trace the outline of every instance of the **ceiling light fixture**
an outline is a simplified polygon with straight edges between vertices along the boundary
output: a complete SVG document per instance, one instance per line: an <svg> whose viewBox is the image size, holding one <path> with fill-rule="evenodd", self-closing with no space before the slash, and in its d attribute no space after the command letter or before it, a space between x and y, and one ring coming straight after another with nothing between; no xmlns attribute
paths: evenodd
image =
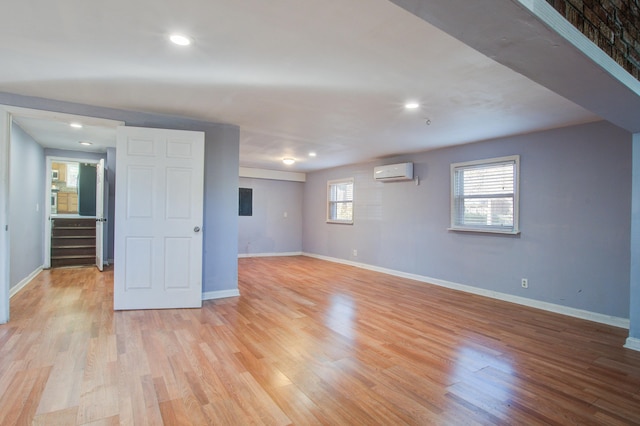
<svg viewBox="0 0 640 426"><path fill-rule="evenodd" d="M171 34L169 38L171 42L172 42L177 45L182 46L187 46L191 44L191 42L192 42L190 38L184 35L180 34Z"/></svg>
<svg viewBox="0 0 640 426"><path fill-rule="evenodd" d="M405 109L416 109L420 107L420 104L416 102L408 102L406 103L405 104Z"/></svg>
<svg viewBox="0 0 640 426"><path fill-rule="evenodd" d="M81 123L75 122L69 123L70 127L79 129L80 128L84 127L83 126Z"/></svg>
<svg viewBox="0 0 640 426"><path fill-rule="evenodd" d="M283 158L282 161L285 165L291 165L295 163L295 159L287 157L288 158Z"/></svg>
<svg viewBox="0 0 640 426"><path fill-rule="evenodd" d="M308 153L310 154L307 154L311 157L315 157L317 156L316 152L312 152L314 151Z"/></svg>
<svg viewBox="0 0 640 426"><path fill-rule="evenodd" d="M84 141L80 141L79 144L86 146L90 146L93 144L90 142Z"/></svg>

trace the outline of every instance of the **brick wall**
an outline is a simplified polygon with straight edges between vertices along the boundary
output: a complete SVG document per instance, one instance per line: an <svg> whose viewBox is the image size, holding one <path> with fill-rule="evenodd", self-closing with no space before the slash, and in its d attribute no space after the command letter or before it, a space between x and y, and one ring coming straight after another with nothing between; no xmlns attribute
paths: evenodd
<svg viewBox="0 0 640 426"><path fill-rule="evenodd" d="M571 23L638 80L640 80L640 0L545 0L558 11Z"/></svg>

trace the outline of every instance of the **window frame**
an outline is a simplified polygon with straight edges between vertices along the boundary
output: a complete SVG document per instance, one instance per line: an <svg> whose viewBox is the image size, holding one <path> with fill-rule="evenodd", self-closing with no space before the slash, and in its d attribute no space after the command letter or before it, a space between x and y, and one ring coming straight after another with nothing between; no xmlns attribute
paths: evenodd
<svg viewBox="0 0 640 426"><path fill-rule="evenodd" d="M355 199L354 192L355 192L354 177L348 178L331 180L327 181L326 218L326 223L340 224L344 224L351 225L354 223L354 197ZM331 199L331 190L332 186L339 185L341 184L349 184L352 186L351 191L352 196L351 200L341 201L336 201ZM331 218L332 203L336 204L339 203L351 203L351 220L345 220L335 219Z"/></svg>
<svg viewBox="0 0 640 426"><path fill-rule="evenodd" d="M456 163L451 163L450 168L451 189L450 196L450 226L447 230L455 231L487 233L516 235L520 233L519 220L520 206L519 208L520 190L519 186L520 180L520 155L506 156L487 159ZM459 200L456 196L456 172L467 169L496 166L500 164L514 164L513 183L513 225L509 227L494 226L488 225L484 226L472 225L466 225L457 223L456 218L459 217L458 208L461 204Z"/></svg>

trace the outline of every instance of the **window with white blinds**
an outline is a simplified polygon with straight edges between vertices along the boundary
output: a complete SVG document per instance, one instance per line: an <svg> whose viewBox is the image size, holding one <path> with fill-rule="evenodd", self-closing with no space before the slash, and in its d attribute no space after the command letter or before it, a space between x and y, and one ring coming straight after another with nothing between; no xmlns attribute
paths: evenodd
<svg viewBox="0 0 640 426"><path fill-rule="evenodd" d="M328 181L328 191L327 222L334 223L353 224L353 192L354 182L353 178L347 179Z"/></svg>
<svg viewBox="0 0 640 426"><path fill-rule="evenodd" d="M506 233L519 233L518 214L518 207L519 155L461 163L451 164L451 230Z"/></svg>

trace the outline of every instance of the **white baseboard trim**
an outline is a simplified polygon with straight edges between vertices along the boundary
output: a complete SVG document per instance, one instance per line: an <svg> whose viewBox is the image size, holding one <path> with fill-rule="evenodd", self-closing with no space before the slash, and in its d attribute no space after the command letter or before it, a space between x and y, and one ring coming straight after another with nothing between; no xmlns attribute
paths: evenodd
<svg viewBox="0 0 640 426"><path fill-rule="evenodd" d="M409 279L474 294L548 311L604 324L621 328L629 329L630 325L630 320L625 318L616 317L541 301L480 288L439 279L404 272L352 261L309 253L302 253L305 256L347 265Z"/></svg>
<svg viewBox="0 0 640 426"><path fill-rule="evenodd" d="M246 253L238 254L238 258L261 257L271 257L294 256L298 256L303 255L303 252L282 252L278 253Z"/></svg>
<svg viewBox="0 0 640 426"><path fill-rule="evenodd" d="M10 298L11 298L30 283L43 269L43 266L39 266L39 267L22 280L16 285L10 289L10 293L9 294Z"/></svg>
<svg viewBox="0 0 640 426"><path fill-rule="evenodd" d="M205 292L202 295L202 300L212 300L225 298L236 297L240 296L240 293L238 289L234 289L232 290L225 290Z"/></svg>
<svg viewBox="0 0 640 426"><path fill-rule="evenodd" d="M637 351L640 351L640 338L638 338L628 337L624 346L626 348Z"/></svg>

